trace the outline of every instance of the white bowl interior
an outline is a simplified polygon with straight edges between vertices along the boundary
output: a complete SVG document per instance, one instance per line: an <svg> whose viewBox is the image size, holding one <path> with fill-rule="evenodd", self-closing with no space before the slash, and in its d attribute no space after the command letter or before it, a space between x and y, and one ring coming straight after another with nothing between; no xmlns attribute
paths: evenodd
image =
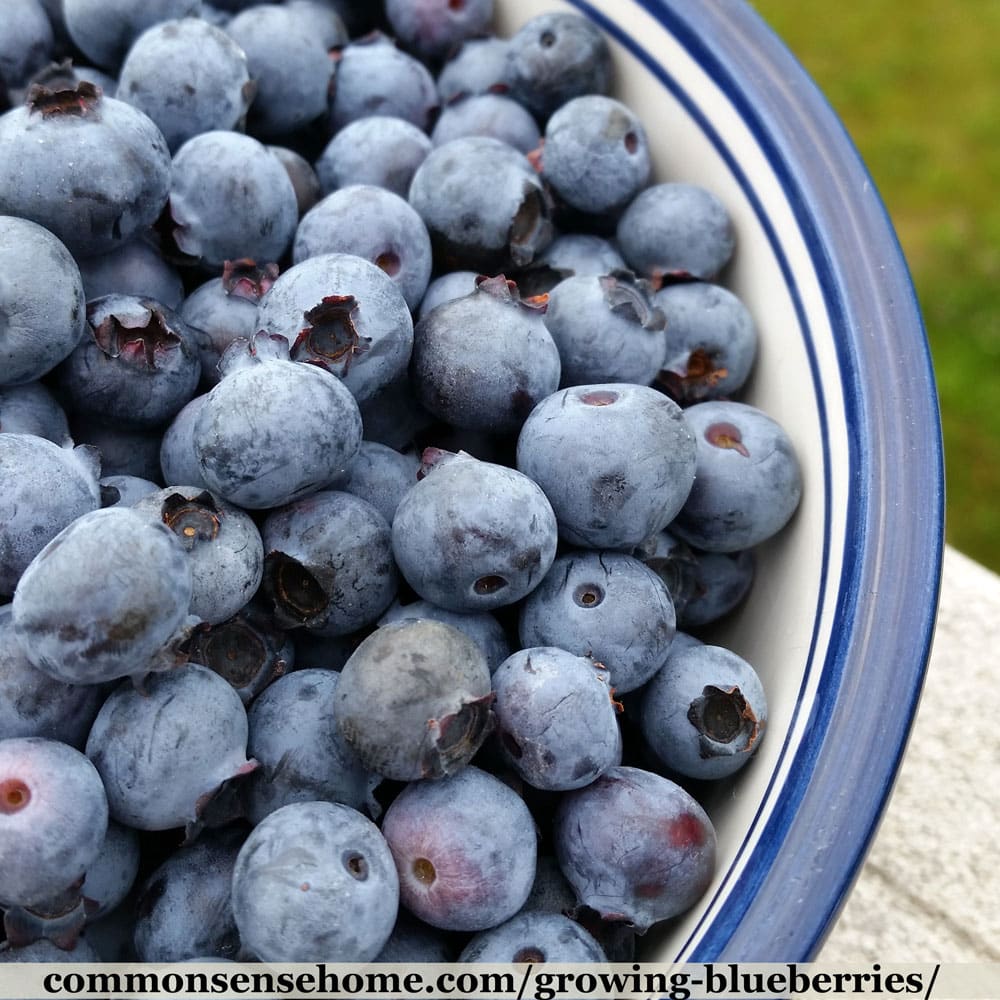
<svg viewBox="0 0 1000 1000"><path fill-rule="evenodd" d="M617 75L613 94L640 116L651 144L656 181L686 181L702 185L722 199L734 219L738 250L720 281L741 297L752 313L760 335L760 351L754 373L741 398L777 419L792 437L804 474L803 500L792 522L778 538L758 548L758 572L748 601L714 635L755 665L768 695L769 729L754 760L735 777L709 792L704 802L718 830L719 864L715 882L699 906L649 933L644 958L670 960L687 954L725 903L728 890L736 883L766 819L782 792L784 773L802 735L827 648L847 532L848 440L843 388L830 319L806 243L778 178L753 134L723 90L661 24L638 4L616 0L590 2L668 72L685 98L680 98L622 43L610 37ZM534 0L502 0L498 5L498 31L508 36L532 16L547 10L577 10L572 4Z"/></svg>

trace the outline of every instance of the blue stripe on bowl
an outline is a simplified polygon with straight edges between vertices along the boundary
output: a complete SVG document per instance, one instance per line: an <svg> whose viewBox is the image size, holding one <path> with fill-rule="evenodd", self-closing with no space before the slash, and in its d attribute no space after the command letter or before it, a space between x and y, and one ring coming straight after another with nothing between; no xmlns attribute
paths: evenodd
<svg viewBox="0 0 1000 1000"><path fill-rule="evenodd" d="M943 542L943 461L939 419L928 347L913 287L895 233L864 165L829 105L785 47L742 0L634 0L669 31L726 95L755 138L786 194L817 273L836 341L854 482L849 497L848 524L855 527L839 579L833 635L824 662L813 663L818 630L814 632L805 673L821 670L816 694L802 741L780 753L794 752L791 770L759 835L747 835L753 853L736 885L724 887L724 908L711 922L703 920L679 954L690 960L803 960L814 956L855 878L888 797L912 721L929 653L938 593ZM804 335L824 434L828 429L815 348L795 280L780 241L732 151L700 111L697 102L643 46L585 0L571 0L654 73L700 125L726 163L759 218L789 286ZM829 557L831 493L828 444L824 439L824 591Z"/></svg>

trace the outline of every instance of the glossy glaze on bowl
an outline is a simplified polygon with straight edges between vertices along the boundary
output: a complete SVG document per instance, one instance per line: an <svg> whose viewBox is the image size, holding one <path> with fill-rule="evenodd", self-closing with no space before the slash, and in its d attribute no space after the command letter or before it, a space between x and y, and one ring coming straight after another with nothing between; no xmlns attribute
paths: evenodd
<svg viewBox="0 0 1000 1000"><path fill-rule="evenodd" d="M720 870L701 906L647 935L641 953L647 959L793 961L813 957L853 882L887 799L915 710L930 647L939 583L943 536L943 476L939 418L926 338L906 265L878 194L837 118L796 61L747 4L737 0L611 0L564 3L499 0L500 30L505 35L542 10L575 9L595 19L611 39L617 74L615 94L641 116L651 141L656 179L698 182L723 199L734 219L738 237L736 256L721 279L749 305L763 342L754 374L741 398L764 409L787 427L802 461L805 487L801 507L779 539L762 547L754 592L719 638L755 664L769 693L770 730L756 759L734 779L708 791L703 799L719 831Z"/></svg>

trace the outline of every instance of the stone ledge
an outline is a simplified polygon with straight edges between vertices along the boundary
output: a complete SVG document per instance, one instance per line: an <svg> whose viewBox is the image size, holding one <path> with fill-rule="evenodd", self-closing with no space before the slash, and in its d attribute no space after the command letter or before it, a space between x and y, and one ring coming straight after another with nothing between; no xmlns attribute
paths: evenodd
<svg viewBox="0 0 1000 1000"><path fill-rule="evenodd" d="M859 877L817 960L846 966L863 962L1000 962L1000 866L996 859L996 827L1000 817L1000 726L994 718L1000 672L1000 577L952 548L945 551L940 609L931 658L915 723L890 804Z"/></svg>

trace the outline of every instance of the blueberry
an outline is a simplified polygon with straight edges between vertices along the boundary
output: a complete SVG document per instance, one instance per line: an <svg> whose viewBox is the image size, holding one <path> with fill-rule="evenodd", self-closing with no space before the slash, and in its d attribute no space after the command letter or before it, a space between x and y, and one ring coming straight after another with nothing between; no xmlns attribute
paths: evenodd
<svg viewBox="0 0 1000 1000"><path fill-rule="evenodd" d="M297 229L293 245L293 259L295 263L323 254L337 253L352 254L374 263L394 281L410 309L417 308L430 279L432 263L430 238L422 219L404 198L384 188L372 185L348 185L326 196L303 217Z"/></svg>
<svg viewBox="0 0 1000 1000"><path fill-rule="evenodd" d="M514 915L527 899L534 877L537 852L535 826L525 802L503 781L476 767L469 766L449 777L410 783L387 809L382 828L399 872L400 901L411 913L432 926L452 930L474 931L496 926Z"/></svg>
<svg viewBox="0 0 1000 1000"><path fill-rule="evenodd" d="M105 96L116 97L117 81L116 77L87 65L74 65L72 58L64 58L57 62L53 61L33 75L27 85L26 92L35 84L39 84L49 90L74 90L80 82L88 82L99 88ZM42 0L43 5L47 7L54 28L59 31L57 20L61 20L61 0ZM58 39L56 48L61 48L63 39ZM55 4L60 5L58 12L52 9Z"/></svg>
<svg viewBox="0 0 1000 1000"><path fill-rule="evenodd" d="M166 525L178 539L188 558L192 575L192 592L190 613L210 624L218 624L230 618L246 605L260 585L263 576L264 548L257 526L246 512L197 487L172 486L147 495L133 505L134 510Z"/></svg>
<svg viewBox="0 0 1000 1000"><path fill-rule="evenodd" d="M647 686L641 714L642 731L651 748L670 771L691 778L714 780L730 776L747 764L758 749L766 728L767 710L765 694L759 678L751 664L730 650L714 645L696 645L672 653Z"/></svg>
<svg viewBox="0 0 1000 1000"><path fill-rule="evenodd" d="M143 478L125 475L103 476L99 482L101 490L102 507L118 506L131 507L142 498L156 492L160 489L159 485Z"/></svg>
<svg viewBox="0 0 1000 1000"><path fill-rule="evenodd" d="M493 35L487 35L481 38L472 38L464 41L460 48L442 67L437 78L438 93L443 106L460 97L490 93L504 94L508 91L506 65L509 40Z"/></svg>
<svg viewBox="0 0 1000 1000"><path fill-rule="evenodd" d="M564 279L577 275L603 276L626 269L625 262L612 243L603 237L592 234L575 232L559 235L541 252L530 266L517 274L516 279L523 295L535 295L548 293Z"/></svg>
<svg viewBox="0 0 1000 1000"><path fill-rule="evenodd" d="M488 93L459 97L444 107L431 133L431 138L435 145L441 145L454 139L469 136L489 136L503 141L523 153L528 154L539 146L541 135L537 123L529 111L512 99L501 94Z"/></svg>
<svg viewBox="0 0 1000 1000"><path fill-rule="evenodd" d="M426 61L431 61L445 57L460 46L465 39L480 35L488 31L492 23L494 0L386 0L385 7L386 16L393 33L402 45Z"/></svg>
<svg viewBox="0 0 1000 1000"><path fill-rule="evenodd" d="M706 892L715 872L716 838L710 818L688 792L668 779L637 767L614 767L585 788L565 793L557 810L554 828L556 854L564 874L574 888L580 902L596 910L607 920L625 920L641 933L656 922L678 915L691 907Z"/></svg>
<svg viewBox="0 0 1000 1000"><path fill-rule="evenodd" d="M345 124L332 138L314 165L324 194L352 184L368 184L383 187L403 197L407 196L414 173L432 148L432 141L420 127L402 118L389 115L370 115Z"/></svg>
<svg viewBox="0 0 1000 1000"><path fill-rule="evenodd" d="M358 454L347 468L344 477L336 482L339 488L366 501L376 508L390 526L402 496L416 483L420 462L417 456L411 452L404 453L378 442L362 441Z"/></svg>
<svg viewBox="0 0 1000 1000"><path fill-rule="evenodd" d="M292 241L298 220L298 207L294 187L281 161L258 140L235 132L213 130L194 135L177 150L172 162L168 212L164 222L179 250L211 271L221 272L226 261L248 258L263 261L279 260Z"/></svg>
<svg viewBox="0 0 1000 1000"><path fill-rule="evenodd" d="M95 683L173 666L177 661L177 646L189 629L188 612L191 595L191 572L180 544L166 526L153 524L129 509L113 507L93 511L76 519L41 550L23 574L13 597L13 619L16 637L34 666L67 683ZM93 587L92 566L102 566L102 587Z"/></svg>
<svg viewBox="0 0 1000 1000"><path fill-rule="evenodd" d="M491 137L471 136L453 140L433 149L417 169L409 190L409 201L422 217L430 233L439 269L474 269L492 275L511 267L524 267L553 237L550 200L527 156L500 140Z"/></svg>
<svg viewBox="0 0 1000 1000"><path fill-rule="evenodd" d="M178 311L180 316L194 331L198 342L203 382L211 386L220 380L218 365L223 353L233 341L239 338L251 339L257 332L257 311L260 300L273 284L278 274L278 265L274 263L258 263L249 259L227 261L220 277L213 278L196 288L183 302Z"/></svg>
<svg viewBox="0 0 1000 1000"><path fill-rule="evenodd" d="M152 244L142 237L135 236L120 247L105 254L83 257L78 260L87 301L110 294L127 295L155 300L170 309L177 311L184 298L183 282L178 272Z"/></svg>
<svg viewBox="0 0 1000 1000"><path fill-rule="evenodd" d="M414 339L412 318L401 290L388 274L373 263L351 253L329 253L307 258L283 272L260 302L257 327L266 333L280 335L290 342L292 359L317 363L338 377L359 402L366 400L406 371Z"/></svg>
<svg viewBox="0 0 1000 1000"><path fill-rule="evenodd" d="M144 113L119 100L103 96L93 84L85 81L72 90L49 91L40 86L33 88L25 105L0 116L0 213L30 219L50 230L73 254L88 255L111 251L157 219L167 200L171 175L170 155L161 132Z"/></svg>
<svg viewBox="0 0 1000 1000"><path fill-rule="evenodd" d="M0 336L0 387L28 383L44 375L72 352L85 332L84 289L78 266L63 243L47 229L26 219L0 216L0 273L4 276L0 292L0 315L4 316Z"/></svg>
<svg viewBox="0 0 1000 1000"><path fill-rule="evenodd" d="M14 637L10 605L0 606L0 740L22 737L40 737L61 742L78 749L82 749L91 725L107 693L103 685L74 685L58 681L32 666Z"/></svg>
<svg viewBox="0 0 1000 1000"><path fill-rule="evenodd" d="M162 473L163 481L169 485L185 485L202 486L206 487L194 443L194 432L198 416L208 399L208 394L195 396L179 411L158 440L158 452L157 461Z"/></svg>
<svg viewBox="0 0 1000 1000"><path fill-rule="evenodd" d="M247 817L255 824L279 808L294 802L324 801L341 803L375 816L380 812L372 792L381 779L364 768L353 751L340 736L335 722L336 694L341 677L335 670L315 669L298 670L276 680L254 701L249 710L249 752L261 765L246 784Z"/></svg>
<svg viewBox="0 0 1000 1000"><path fill-rule="evenodd" d="M296 665L295 647L287 633L275 625L273 618L256 602L250 602L230 619L213 626L201 627L194 632L189 643L189 656L192 661L206 666L227 680L237 692L246 705L272 682Z"/></svg>
<svg viewBox="0 0 1000 1000"><path fill-rule="evenodd" d="M757 354L757 330L748 309L736 295L719 285L706 282L686 282L665 286L656 293L654 301L664 314L669 332L666 356L658 382L682 407L705 400L732 396L742 388L750 373Z"/></svg>
<svg viewBox="0 0 1000 1000"><path fill-rule="evenodd" d="M101 501L98 482L99 466L92 448L83 446L78 449L63 447L33 434L3 433L0 437L0 482L4 483L0 496L0 594L12 594L23 572L43 548L60 532L79 517L98 508Z"/></svg>
<svg viewBox="0 0 1000 1000"><path fill-rule="evenodd" d="M401 499L392 527L393 549L397 563L408 583L426 600L456 611L490 610L517 602L539 584L555 558L557 527L550 503L535 482L515 470L458 454L436 466Z"/></svg>
<svg viewBox="0 0 1000 1000"><path fill-rule="evenodd" d="M297 22L319 40L325 51L341 48L350 41L350 33L338 7L337 0L285 0L284 6L294 15Z"/></svg>
<svg viewBox="0 0 1000 1000"><path fill-rule="evenodd" d="M231 899L233 873L244 837L239 826L205 833L194 843L177 849L145 879L135 899L134 945L140 962L176 962L215 957L234 959L240 954L240 937L233 914Z"/></svg>
<svg viewBox="0 0 1000 1000"><path fill-rule="evenodd" d="M625 553L572 550L557 558L546 577L522 604L519 625L520 639L524 646L557 646L578 655L593 657L610 672L610 685L619 693L631 691L645 683L665 661L675 633L675 613L668 589L652 570Z"/></svg>
<svg viewBox="0 0 1000 1000"><path fill-rule="evenodd" d="M374 961L380 963L404 963L409 964L429 962L438 963L448 963L456 960L456 954L446 936L441 934L438 930L416 919L405 910L400 910L393 931L382 950Z"/></svg>
<svg viewBox="0 0 1000 1000"><path fill-rule="evenodd" d="M104 781L112 818L142 830L164 830L186 826L194 828L218 796L228 791L227 783L252 771L255 765L245 757L248 732L246 713L238 695L226 681L204 666L192 664L150 676L142 692L127 684L120 685L108 698L97 715L85 749Z"/></svg>
<svg viewBox="0 0 1000 1000"><path fill-rule="evenodd" d="M332 490L315 493L269 514L261 530L265 549L264 588L273 605L277 623L286 628L305 627L319 634L334 636L349 634L375 622L391 603L398 587L398 574L393 560L391 534L388 522L371 504L351 494Z"/></svg>
<svg viewBox="0 0 1000 1000"><path fill-rule="evenodd" d="M695 478L695 439L679 407L653 388L624 383L606 383L562 389L540 402L524 424L517 445L517 468L541 486L556 513L560 536L573 545L595 548L630 549L669 524L684 504Z"/></svg>
<svg viewBox="0 0 1000 1000"><path fill-rule="evenodd" d="M445 609L423 600L418 600L406 604L394 603L379 620L379 626L394 622L416 619L430 619L451 625L464 633L476 643L484 654L491 674L512 652L506 631L496 617L486 611L461 612Z"/></svg>
<svg viewBox="0 0 1000 1000"><path fill-rule="evenodd" d="M345 805L323 802L288 804L265 818L251 833L237 857L232 886L233 909L244 947L264 962L369 962L379 954L392 932L398 910L399 882L388 847L377 827L362 814Z"/></svg>
<svg viewBox="0 0 1000 1000"><path fill-rule="evenodd" d="M421 319L435 307L449 301L471 294L476 288L476 280L479 276L476 271L450 271L440 275L430 282L419 306L418 317Z"/></svg>
<svg viewBox="0 0 1000 1000"><path fill-rule="evenodd" d="M103 844L96 858L88 865L85 875L83 891L88 923L96 921L110 913L126 899L137 877L140 861L140 845L138 831L109 819Z"/></svg>
<svg viewBox="0 0 1000 1000"><path fill-rule="evenodd" d="M0 78L10 87L23 85L34 71L42 67L50 59L54 43L53 30L45 9L38 0L11 0L5 11L5 29L0 35Z"/></svg>
<svg viewBox="0 0 1000 1000"><path fill-rule="evenodd" d="M202 478L213 492L240 506L255 509L275 507L316 491L329 484L355 455L361 441L361 421L356 402L340 380L315 366L289 361L285 339L260 334L247 349L242 341L232 343L222 362L228 374L210 391L195 417L193 443Z"/></svg>
<svg viewBox="0 0 1000 1000"><path fill-rule="evenodd" d="M426 130L437 107L437 94L433 76L419 60L397 48L389 37L376 32L354 40L337 53L330 106L330 127L335 132L357 119L371 115L398 117L410 122L422 130Z"/></svg>
<svg viewBox="0 0 1000 1000"><path fill-rule="evenodd" d="M521 649L502 663L493 675L494 706L501 743L507 762L530 786L557 792L582 787L621 761L622 747L608 671L600 664L554 646L534 646Z"/></svg>
<svg viewBox="0 0 1000 1000"><path fill-rule="evenodd" d="M384 625L362 641L342 669L335 712L338 731L366 768L386 777L402 781L447 776L465 767L484 741L492 726L490 674L484 654L472 639L452 626L432 620L406 620Z"/></svg>
<svg viewBox="0 0 1000 1000"><path fill-rule="evenodd" d="M78 940L72 949L67 950L59 947L47 940L41 939L25 946L17 947L12 946L10 940L0 944L0 963L13 962L62 963L95 963L102 960L88 942L82 939Z"/></svg>
<svg viewBox="0 0 1000 1000"><path fill-rule="evenodd" d="M294 7L259 4L247 8L234 16L224 29L245 53L256 88L247 123L249 129L256 137L272 139L290 134L324 116L334 69L324 39L315 33L314 19L303 17Z"/></svg>
<svg viewBox="0 0 1000 1000"><path fill-rule="evenodd" d="M531 962L588 963L607 961L605 953L593 936L578 923L559 913L519 913L502 924L475 935L462 951L458 961L498 964Z"/></svg>
<svg viewBox="0 0 1000 1000"><path fill-rule="evenodd" d="M501 434L517 432L534 406L558 388L561 369L559 351L544 322L544 307L531 300L521 301L516 286L501 276L479 279L473 294L446 302L424 315L415 326L410 375L418 399L429 412L456 427Z"/></svg>
<svg viewBox="0 0 1000 1000"><path fill-rule="evenodd" d="M102 419L143 427L158 426L172 419L194 395L201 373L195 333L176 313L152 299L114 294L89 301L87 307L87 329L80 343L58 369L59 383L75 412Z"/></svg>
<svg viewBox="0 0 1000 1000"><path fill-rule="evenodd" d="M297 151L284 146L268 145L267 149L279 158L287 172L295 190L298 213L300 220L323 196L320 180L314 168L306 157Z"/></svg>
<svg viewBox="0 0 1000 1000"><path fill-rule="evenodd" d="M610 382L633 382L644 386L652 383L663 366L668 340L663 313L653 305L651 290L645 281L637 280L629 271L616 271L600 276L578 275L567 278L555 285L548 294L545 323L559 351L562 368L561 384L565 386Z"/></svg>
<svg viewBox="0 0 1000 1000"><path fill-rule="evenodd" d="M175 152L185 141L203 132L238 128L244 120L254 93L247 56L230 34L200 18L188 17L158 23L144 31L129 48L120 71L116 96L149 116L161 130L171 152Z"/></svg>
<svg viewBox="0 0 1000 1000"><path fill-rule="evenodd" d="M612 78L611 56L607 41L599 28L582 15L568 12L552 12L538 15L524 24L509 41L506 70L511 96L526 106L540 119L545 120L559 107L572 98L588 94L607 94Z"/></svg>
<svg viewBox="0 0 1000 1000"><path fill-rule="evenodd" d="M615 218L647 184L652 169L645 130L640 120L622 102L597 94L590 94L567 101L547 121L542 159L543 175L561 201L570 208L589 216Z"/></svg>
<svg viewBox="0 0 1000 1000"><path fill-rule="evenodd" d="M417 438L435 425L435 419L419 404L407 374L403 372L359 404L363 422L365 440L376 442L400 450L405 450L415 447Z"/></svg>
<svg viewBox="0 0 1000 1000"><path fill-rule="evenodd" d="M703 552L680 541L667 530L649 538L634 554L661 577L671 594L675 607L679 628L697 628L714 622L738 606L750 589L755 573L755 559L752 550L724 553Z"/></svg>
<svg viewBox="0 0 1000 1000"><path fill-rule="evenodd" d="M70 428L73 439L78 443L92 446L99 453L101 470L104 475L126 475L155 481L160 479L161 472L159 458L162 434L160 427L141 427L119 421L111 421L74 411L71 415Z"/></svg>
<svg viewBox="0 0 1000 1000"><path fill-rule="evenodd" d="M65 26L74 44L97 65L110 70L116 70L133 42L145 29L161 21L198 14L201 0L63 0L62 9Z"/></svg>
<svg viewBox="0 0 1000 1000"><path fill-rule="evenodd" d="M674 182L653 185L638 194L621 215L617 229L617 240L623 256L630 267L642 276L659 281L666 277L693 277L709 281L719 273L732 256L735 241L733 224L726 208L717 196L698 185Z"/></svg>
<svg viewBox="0 0 1000 1000"><path fill-rule="evenodd" d="M108 804L100 777L91 762L79 751L56 741L36 737L0 739L0 904L3 908L43 906L58 898L73 896L71 889L98 855L107 830Z"/></svg>
<svg viewBox="0 0 1000 1000"><path fill-rule="evenodd" d="M778 422L753 406L731 401L708 401L687 408L683 413L697 440L697 473L692 491L671 527L671 532L693 546L712 552L733 552L753 547L776 534L788 522L798 505L802 491L802 474L791 439Z"/></svg>
<svg viewBox="0 0 1000 1000"><path fill-rule="evenodd" d="M45 385L40 382L29 382L15 386L0 387L0 432L36 435L61 446L72 443L65 412Z"/></svg>

